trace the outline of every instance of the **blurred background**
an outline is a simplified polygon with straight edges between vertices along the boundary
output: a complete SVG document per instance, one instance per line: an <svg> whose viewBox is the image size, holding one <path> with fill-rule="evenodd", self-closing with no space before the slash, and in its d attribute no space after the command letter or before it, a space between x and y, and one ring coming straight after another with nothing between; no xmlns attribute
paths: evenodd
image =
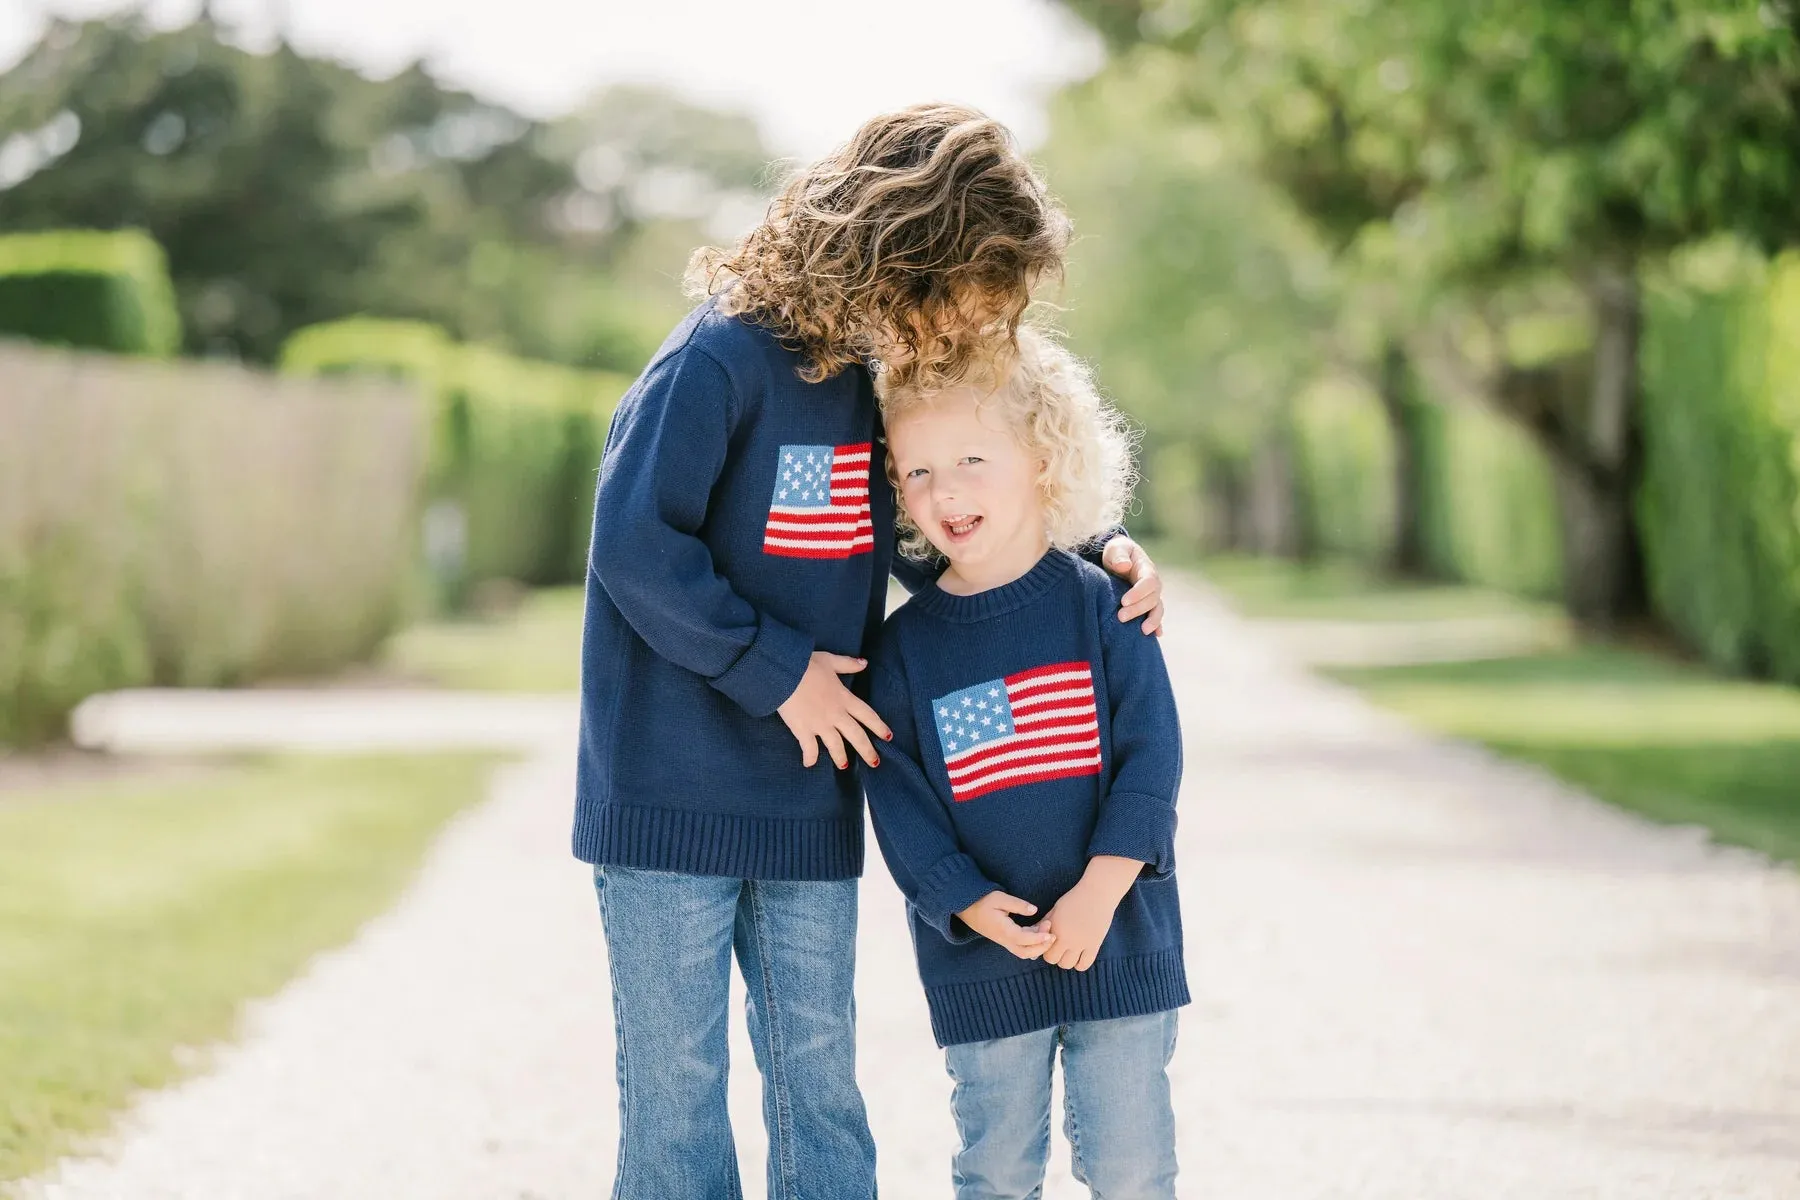
<svg viewBox="0 0 1800 1200"><path fill-rule="evenodd" d="M1680 0L1629 6L1403 0L913 0L902 9L837 2L590 4L319 0L121 4L11 2L0 7L0 838L0 963L0 1100L0 1180L36 1170L138 1088L178 1072L168 1047L216 1035L243 996L263 993L390 900L433 831L481 791L485 758L119 760L72 747L69 716L87 696L134 687L428 687L537 693L574 689L593 474L612 404L685 309L677 278L693 247L743 232L791 161L824 153L875 111L936 97L974 103L1015 127L1079 231L1067 281L1045 306L1145 433L1134 531L1169 569L1195 569L1293 654L1429 726L1540 764L1611 802L1789 860L1800 856L1800 19L1792 0ZM84 883L115 869L167 903L123 919ZM194 849L261 846L291 899ZM153 988L94 947L170 963ZM220 955L222 911L259 955ZM301 837L285 798L326 793ZM116 814L102 832L71 817L73 797ZM295 919L293 888L337 898Z"/></svg>

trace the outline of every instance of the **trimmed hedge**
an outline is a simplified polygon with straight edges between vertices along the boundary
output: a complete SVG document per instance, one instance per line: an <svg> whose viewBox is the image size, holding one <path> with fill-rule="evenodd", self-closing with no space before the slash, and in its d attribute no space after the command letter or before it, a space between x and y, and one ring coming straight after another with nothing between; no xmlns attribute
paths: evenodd
<svg viewBox="0 0 1800 1200"><path fill-rule="evenodd" d="M416 379L434 397L437 407L429 491L432 500L450 502L461 515L466 542L461 578L447 581L453 604L471 583L498 577L536 585L578 581L585 573L596 471L607 420L629 381L621 376L520 359L491 347L457 344L434 325L356 317L299 330L283 350L282 369L303 374L357 372Z"/></svg>
<svg viewBox="0 0 1800 1200"><path fill-rule="evenodd" d="M168 358L180 348L181 332L177 304L162 250L148 236L136 231L107 232L72 230L0 236L0 336L13 335L39 342L128 354Z"/></svg>
<svg viewBox="0 0 1800 1200"><path fill-rule="evenodd" d="M1549 600L1562 595L1561 536L1555 488L1548 464L1529 436L1505 419L1471 403L1438 402L1408 406L1421 462L1420 478L1424 549L1428 569L1442 577Z"/></svg>
<svg viewBox="0 0 1800 1200"><path fill-rule="evenodd" d="M364 658L402 621L414 587L417 503L425 452L425 407L411 388L276 378L221 364L166 364L16 346L0 349L0 549L0 744L29 744L59 735L68 711L88 694L136 685L230 685L261 677L321 673Z"/></svg>
<svg viewBox="0 0 1800 1200"><path fill-rule="evenodd" d="M1712 662L1726 669L1800 683L1800 255L1789 254L1764 270L1741 264L1731 278L1708 283L1681 268L1646 288L1642 366L1646 465L1639 510L1653 600L1659 612Z"/></svg>
<svg viewBox="0 0 1800 1200"><path fill-rule="evenodd" d="M1425 559L1428 569L1437 577L1552 599L1560 594L1560 535L1554 489L1547 464L1527 436L1502 418L1470 403L1439 401L1406 406L1418 462ZM1323 556L1350 558L1378 568L1385 564L1393 535L1393 434L1377 396L1360 382L1333 380L1316 384L1297 400L1294 416L1298 505L1305 543Z"/></svg>

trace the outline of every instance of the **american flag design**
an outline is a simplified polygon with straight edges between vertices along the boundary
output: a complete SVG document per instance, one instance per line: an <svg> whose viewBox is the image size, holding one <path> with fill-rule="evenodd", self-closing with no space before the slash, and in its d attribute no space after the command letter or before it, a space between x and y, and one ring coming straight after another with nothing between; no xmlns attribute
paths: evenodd
<svg viewBox="0 0 1800 1200"><path fill-rule="evenodd" d="M1099 774L1102 763L1092 671L1088 662L1076 661L1037 667L950 693L932 701L935 722L955 801L964 802L1007 787L1067 777Z"/></svg>
<svg viewBox="0 0 1800 1200"><path fill-rule="evenodd" d="M763 547L765 553L789 557L831 559L873 552L873 533L869 489L872 443L837 446L782 445Z"/></svg>

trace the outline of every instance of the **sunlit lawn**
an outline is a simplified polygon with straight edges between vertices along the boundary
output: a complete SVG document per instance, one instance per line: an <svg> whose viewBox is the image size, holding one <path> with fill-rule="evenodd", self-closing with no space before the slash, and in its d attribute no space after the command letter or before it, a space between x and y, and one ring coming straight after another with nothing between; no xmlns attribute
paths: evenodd
<svg viewBox="0 0 1800 1200"><path fill-rule="evenodd" d="M383 652L382 663L408 677L446 688L514 692L576 691L579 686L583 591L579 586L534 590L517 610L499 618L433 621L412 627L393 638Z"/></svg>
<svg viewBox="0 0 1800 1200"><path fill-rule="evenodd" d="M1194 561L1208 580L1226 594L1236 608L1248 616L1265 619L1356 621L1402 621L1481 618L1557 619L1557 606L1528 600L1491 589L1458 584L1396 581L1381 578L1351 563L1333 562L1302 566L1279 560L1242 556L1211 556Z"/></svg>
<svg viewBox="0 0 1800 1200"><path fill-rule="evenodd" d="M1478 662L1332 671L1382 703L1442 732L1483 742L1508 755L1537 763L1614 803L1661 821L1704 825L1723 841L1749 846L1776 857L1800 861L1800 690L1721 678L1703 670L1627 650L1593 647L1563 652Z"/></svg>
<svg viewBox="0 0 1800 1200"><path fill-rule="evenodd" d="M0 1182L29 1175L106 1123L135 1090L160 1086L184 1071L183 1047L201 1047L229 1033L242 1000L273 993L319 951L339 944L393 900L444 820L484 794L492 757L438 755L428 757L276 758L229 763L197 775L160 773L0 792Z"/></svg>
<svg viewBox="0 0 1800 1200"><path fill-rule="evenodd" d="M1437 731L1483 743L1510 756L1539 764L1601 798L1659 821L1703 825L1721 840L1800 861L1800 690L1729 678L1646 651L1599 644L1477 661L1333 669L1329 673L1360 688L1373 699ZM1556 607L1480 588L1387 582L1349 565L1304 568L1279 560L1206 558L1199 569L1246 617L1427 623L1448 618L1515 616L1523 620L1558 621Z"/></svg>

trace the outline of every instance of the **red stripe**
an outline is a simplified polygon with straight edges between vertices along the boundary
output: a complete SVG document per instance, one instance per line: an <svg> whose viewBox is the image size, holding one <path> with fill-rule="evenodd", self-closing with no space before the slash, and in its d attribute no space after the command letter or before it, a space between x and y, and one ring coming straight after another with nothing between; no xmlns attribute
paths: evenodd
<svg viewBox="0 0 1800 1200"><path fill-rule="evenodd" d="M1083 661L1072 661L1043 666L1005 677L1004 681L1010 688L1015 685L1026 683L1041 676L1085 670L1091 675L1089 664Z"/></svg>
<svg viewBox="0 0 1800 1200"><path fill-rule="evenodd" d="M1010 778L993 782L968 791L957 791L953 786L953 799L958 802L965 802L1004 788L1064 778L1100 774L1100 765L1094 764L1046 771L1028 776Z"/></svg>
<svg viewBox="0 0 1800 1200"><path fill-rule="evenodd" d="M960 763L951 777L953 787L966 786L970 781L998 771L1009 771L1068 760L1072 758L1086 759L1099 753L1096 736L1076 742L1065 741L1003 761L1006 755L995 755L990 758ZM1010 747L1015 753L1018 747Z"/></svg>
<svg viewBox="0 0 1800 1200"><path fill-rule="evenodd" d="M946 770L958 774L966 774L971 764L977 764L995 754L1040 746L1060 745L1089 740L1098 736L1097 722L1091 720L1081 724L1043 727L977 748L965 749L954 761L946 760Z"/></svg>
<svg viewBox="0 0 1800 1200"><path fill-rule="evenodd" d="M776 556L810 559L828 559L847 558L862 553L872 552L872 541L864 541L857 543L832 547L804 548L764 545L765 553Z"/></svg>
<svg viewBox="0 0 1800 1200"><path fill-rule="evenodd" d="M1065 690L1075 694L1059 694L1061 690L1043 693L1038 697L1026 702L1015 701L1011 706L1015 716L1043 710L1052 710L1064 707L1090 705L1094 704L1094 694L1091 688Z"/></svg>
<svg viewBox="0 0 1800 1200"><path fill-rule="evenodd" d="M768 516L771 523L778 521L788 524L814 524L836 522L857 519L872 519L871 510L867 507L855 508L837 508L833 507L804 513L782 512L773 512Z"/></svg>
<svg viewBox="0 0 1800 1200"><path fill-rule="evenodd" d="M853 444L834 447L836 455L852 455L872 452L872 443Z"/></svg>

